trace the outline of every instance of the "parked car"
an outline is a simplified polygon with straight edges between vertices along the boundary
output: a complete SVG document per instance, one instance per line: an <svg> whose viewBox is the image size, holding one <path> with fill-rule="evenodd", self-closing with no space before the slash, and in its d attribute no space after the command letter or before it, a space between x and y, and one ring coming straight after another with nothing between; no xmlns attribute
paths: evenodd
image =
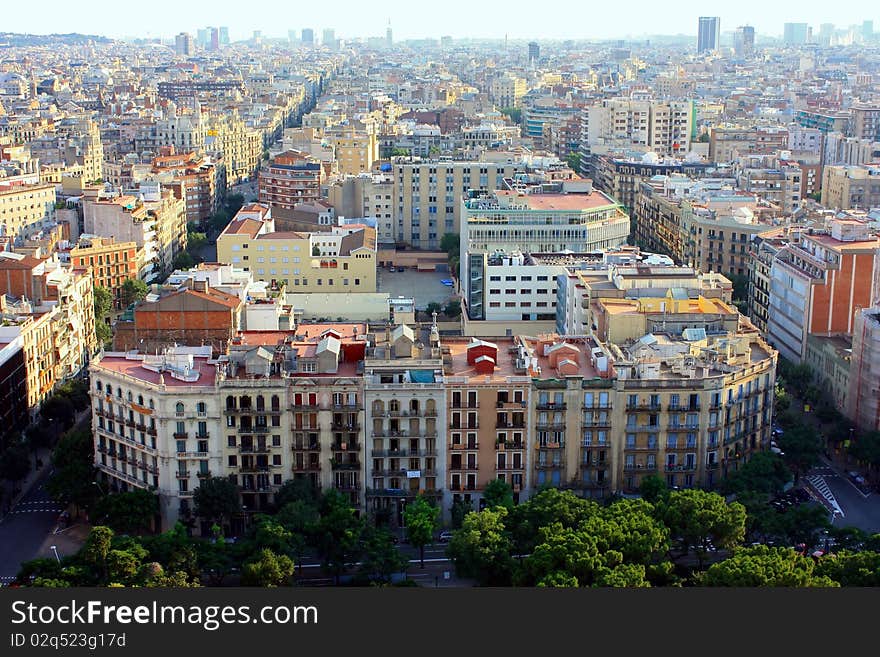
<svg viewBox="0 0 880 657"><path fill-rule="evenodd" d="M452 536L452 532L448 530L443 530L439 535L438 541L441 543L447 543L451 540Z"/></svg>

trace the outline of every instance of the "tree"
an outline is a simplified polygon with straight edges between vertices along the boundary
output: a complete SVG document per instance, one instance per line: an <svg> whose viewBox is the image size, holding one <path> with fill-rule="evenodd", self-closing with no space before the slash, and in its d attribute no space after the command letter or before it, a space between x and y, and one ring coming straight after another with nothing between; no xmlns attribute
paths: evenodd
<svg viewBox="0 0 880 657"><path fill-rule="evenodd" d="M241 208L244 204L245 200L243 194L238 193L228 194L225 201L225 208L230 217L234 216Z"/></svg>
<svg viewBox="0 0 880 657"><path fill-rule="evenodd" d="M738 549L730 558L711 565L700 579L700 583L705 586L748 587L834 587L840 585L829 577L815 573L815 562L811 558L802 556L791 549L762 546Z"/></svg>
<svg viewBox="0 0 880 657"><path fill-rule="evenodd" d="M304 502L312 506L316 506L318 502L318 498L316 489L308 479L303 478L287 480L276 492L274 497L275 507L279 510L291 502L300 501Z"/></svg>
<svg viewBox="0 0 880 657"><path fill-rule="evenodd" d="M851 441L848 452L852 457L872 468L876 468L880 467L880 432L876 431L872 431L858 436L855 440Z"/></svg>
<svg viewBox="0 0 880 657"><path fill-rule="evenodd" d="M578 152L571 152L566 158L566 162L572 170L576 172L580 172L581 157Z"/></svg>
<svg viewBox="0 0 880 657"><path fill-rule="evenodd" d="M880 554L871 551L853 552L845 551L837 554L824 556L819 561L815 569L816 574L827 577L843 586L876 587L880 586Z"/></svg>
<svg viewBox="0 0 880 657"><path fill-rule="evenodd" d="M457 233L445 233L441 238L440 249L449 255L458 254L460 250L460 235Z"/></svg>
<svg viewBox="0 0 880 657"><path fill-rule="evenodd" d="M46 420L52 420L58 422L60 426L66 429L70 428L73 424L76 416L76 409L73 402L69 397L58 394L54 394L46 399L42 405L40 413L42 418Z"/></svg>
<svg viewBox="0 0 880 657"><path fill-rule="evenodd" d="M501 113L509 117L514 124L520 124L522 117L522 110L519 108L509 107L500 109Z"/></svg>
<svg viewBox="0 0 880 657"><path fill-rule="evenodd" d="M223 208L212 214L208 221L208 227L212 232L219 233L228 225L231 215Z"/></svg>
<svg viewBox="0 0 880 657"><path fill-rule="evenodd" d="M265 547L245 563L242 569L242 576L241 580L242 586L275 587L288 585L294 571L294 563L288 556L275 554L272 550Z"/></svg>
<svg viewBox="0 0 880 657"><path fill-rule="evenodd" d="M439 507L431 505L425 497L419 496L414 502L407 505L404 512L404 517L408 541L413 545L418 547L420 551L420 567L424 569L424 546L433 541L434 533L438 527L440 512Z"/></svg>
<svg viewBox="0 0 880 657"><path fill-rule="evenodd" d="M255 541L258 548L263 548L268 549L277 554L285 554L291 551L293 537L293 533L273 518L264 516L257 525L255 533Z"/></svg>
<svg viewBox="0 0 880 657"><path fill-rule="evenodd" d="M72 431L62 436L52 454L53 473L46 485L46 489L55 500L65 504L72 504L82 508L89 508L98 497L100 492L94 482L97 472L94 466L94 441L90 431Z"/></svg>
<svg viewBox="0 0 880 657"><path fill-rule="evenodd" d="M70 400L77 412L82 411L90 407L91 401L87 384L83 381L77 380L73 380L60 384L55 391L55 395L65 397Z"/></svg>
<svg viewBox="0 0 880 657"><path fill-rule="evenodd" d="M187 251L182 251L177 253L172 263L173 270L187 270L195 266L196 262L195 258Z"/></svg>
<svg viewBox="0 0 880 657"><path fill-rule="evenodd" d="M791 473L782 458L776 454L768 452L758 452L751 457L749 461L737 470L730 473L722 483L722 490L729 494L740 494L746 491L754 491L771 495L780 493L791 478Z"/></svg>
<svg viewBox="0 0 880 657"><path fill-rule="evenodd" d="M747 302L748 298L749 279L747 275L741 274L732 274L728 273L727 276L731 280L733 287L732 298L734 302Z"/></svg>
<svg viewBox="0 0 880 657"><path fill-rule="evenodd" d="M100 286L96 286L93 293L94 302L95 331L97 340L100 345L106 345L112 338L112 332L108 322L113 303L113 296L110 291Z"/></svg>
<svg viewBox="0 0 880 657"><path fill-rule="evenodd" d="M728 505L722 496L716 493L693 489L673 491L662 505L660 515L673 536L680 544L685 554L694 548L701 571L705 556L711 544L719 548L731 548L743 540L745 533L746 512L744 507L736 501Z"/></svg>
<svg viewBox="0 0 880 657"><path fill-rule="evenodd" d="M800 475L819 463L819 458L823 451L822 443L815 429L811 426L802 424L786 430L778 439L779 448L784 452L783 459L794 470L795 482L799 479Z"/></svg>
<svg viewBox="0 0 880 657"><path fill-rule="evenodd" d="M187 250L192 254L197 254L199 249L207 243L207 235L203 232L188 232L187 239Z"/></svg>
<svg viewBox="0 0 880 657"><path fill-rule="evenodd" d="M10 445L0 456L0 478L10 481L17 487L19 481L27 476L30 471L30 463L27 449L23 443Z"/></svg>
<svg viewBox="0 0 880 657"><path fill-rule="evenodd" d="M520 554L530 553L534 549L540 528L549 526L557 522L564 527L577 527L593 514L598 513L598 505L594 502L577 497L570 491L564 491L553 488L548 488L539 492L526 503L515 506L506 522L515 543L515 551Z"/></svg>
<svg viewBox="0 0 880 657"><path fill-rule="evenodd" d="M127 307L134 303L142 300L148 295L148 288L145 282L139 279L129 278L121 285L121 300L123 307Z"/></svg>
<svg viewBox="0 0 880 657"><path fill-rule="evenodd" d="M429 315L433 315L435 312L439 315L442 311L442 305L436 302L431 302L427 304L426 311Z"/></svg>
<svg viewBox="0 0 880 657"><path fill-rule="evenodd" d="M363 555L361 562L361 573L371 580L390 585L393 574L404 572L408 562L400 553L394 545L390 532L386 529L381 529L370 526L365 526L362 537Z"/></svg>
<svg viewBox="0 0 880 657"><path fill-rule="evenodd" d="M154 518L159 512L159 502L157 494L145 489L137 488L130 491L108 495L100 499L95 506L94 515L96 521L107 526L119 533L139 533L150 529Z"/></svg>
<svg viewBox="0 0 880 657"><path fill-rule="evenodd" d="M656 502L667 495L669 490L665 480L657 475L648 475L642 479L640 487L640 493L643 499L652 504Z"/></svg>
<svg viewBox="0 0 880 657"><path fill-rule="evenodd" d="M486 485L483 495L483 499L487 508L493 508L499 506L505 507L510 511L514 506L513 488L506 482L499 479L494 479Z"/></svg>
<svg viewBox="0 0 880 657"><path fill-rule="evenodd" d="M472 503L459 498L458 500L454 501L450 509L452 529L460 529L467 514L473 511L473 507Z"/></svg>
<svg viewBox="0 0 880 657"><path fill-rule="evenodd" d="M447 554L454 564L459 576L476 579L482 586L510 586L514 563L512 556L513 544L504 524L508 516L508 510L504 507L495 507L467 514L463 521L462 528L454 532L449 544Z"/></svg>
<svg viewBox="0 0 880 657"><path fill-rule="evenodd" d="M347 498L340 492L331 488L323 496L319 507L320 519L316 529L317 547L325 569L334 574L337 586L349 562L354 561L360 546L359 542L362 531L362 522L356 515Z"/></svg>
<svg viewBox="0 0 880 657"><path fill-rule="evenodd" d="M107 583L109 579L109 567L107 561L111 548L112 541L114 534L112 530L105 526L94 526L91 530L85 542L78 555L86 564L90 565L99 576L99 581L103 583Z"/></svg>
<svg viewBox="0 0 880 657"><path fill-rule="evenodd" d="M239 495L237 486L228 479L209 476L203 479L199 487L194 490L193 496L196 514L200 517L211 522L229 521L232 516L240 511Z"/></svg>
<svg viewBox="0 0 880 657"><path fill-rule="evenodd" d="M448 317L457 317L461 315L461 304L460 300L454 299L449 301L444 308L444 314Z"/></svg>

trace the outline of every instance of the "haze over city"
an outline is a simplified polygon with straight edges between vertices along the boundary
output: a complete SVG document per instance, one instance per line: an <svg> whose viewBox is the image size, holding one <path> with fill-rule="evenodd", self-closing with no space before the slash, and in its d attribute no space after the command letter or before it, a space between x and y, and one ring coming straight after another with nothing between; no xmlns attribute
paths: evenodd
<svg viewBox="0 0 880 657"><path fill-rule="evenodd" d="M338 37L353 38L384 35L389 19L397 40L416 39L448 35L458 38L517 39L618 39L652 35L696 34L696 15L720 15L722 31L733 31L738 25L751 24L760 35L780 36L784 22L807 22L816 27L822 23L832 23L842 27L875 17L877 4L864 1L841 3L790 3L747 0L717 6L694 0L665 4L660 11L655 1L634 0L623 5L603 2L560 3L546 9L526 0L513 0L502 4L454 0L435 5L415 5L405 0L392 0L371 4L353 0L340 0L330 3L300 3L280 4L272 0L259 0L243 3L233 0L219 0L209 3L157 0L133 13L99 0L84 0L71 12L69 3L56 0L40 2L39 15L19 9L4 13L2 30L40 34L77 32L118 38L129 37L143 38L170 37L177 31L212 25L229 25L231 40L248 39L255 29L270 38L286 36L288 30L335 28Z"/></svg>

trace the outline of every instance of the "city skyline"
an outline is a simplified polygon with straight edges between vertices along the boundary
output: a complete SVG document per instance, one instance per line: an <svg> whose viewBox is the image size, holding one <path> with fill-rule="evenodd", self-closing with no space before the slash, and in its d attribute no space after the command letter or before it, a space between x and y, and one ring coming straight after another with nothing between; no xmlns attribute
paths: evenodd
<svg viewBox="0 0 880 657"><path fill-rule="evenodd" d="M63 11L59 0L48 0L38 17L23 12L5 17L4 31L37 34L76 32L116 38L172 38L181 31L192 32L209 25L228 25L232 41L249 39L255 30L262 31L263 39L285 38L290 30L300 33L303 28L312 28L320 35L324 29L333 29L337 38L347 39L385 36L389 21L395 40L434 38L447 34L455 38L530 40L578 39L589 40L633 38L652 35L697 35L698 16L716 15L721 18L721 32L732 32L738 25L751 24L760 35L782 36L784 22L805 22L814 27L831 22L841 29L880 17L869 3L859 2L843 7L830 6L793 10L780 6L746 0L725 11L708 10L703 3L690 1L677 5L674 12L655 12L646 0L634 0L624 21L604 7L567 8L565 21L560 21L557 14L531 15L526 23L520 19L530 6L520 0L514 0L507 13L500 16L489 7L458 1L448 3L442 15L428 15L424 12L413 13L408 5L398 0L387 2L378 10L364 13L363 6L345 0L336 4L331 14L318 7L297 7L295 11L285 12L262 0L249 3L247 16L232 2L222 0L212 5L211 10L159 0L153 3L154 10L138 17L139 32L133 31L130 21L120 21L119 14L103 11L103 3L85 0L76 16ZM468 15L469 34L462 33L461 11Z"/></svg>

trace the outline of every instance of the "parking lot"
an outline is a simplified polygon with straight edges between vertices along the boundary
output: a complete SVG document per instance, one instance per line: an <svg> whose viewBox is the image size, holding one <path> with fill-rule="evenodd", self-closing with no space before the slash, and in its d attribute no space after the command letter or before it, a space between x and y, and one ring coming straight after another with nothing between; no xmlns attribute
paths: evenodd
<svg viewBox="0 0 880 657"><path fill-rule="evenodd" d="M450 279L450 274L446 272L419 272L409 269L402 271L391 272L386 269L378 269L378 291L387 292L392 298L401 296L414 299L416 309L424 310L430 302L434 302L444 305L455 296L454 288L443 285L442 280Z"/></svg>

